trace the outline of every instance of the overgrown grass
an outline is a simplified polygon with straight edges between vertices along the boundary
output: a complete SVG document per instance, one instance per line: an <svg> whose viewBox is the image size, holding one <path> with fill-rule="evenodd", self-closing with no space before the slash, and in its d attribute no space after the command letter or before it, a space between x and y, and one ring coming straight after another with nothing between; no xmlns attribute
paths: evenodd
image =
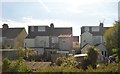
<svg viewBox="0 0 120 74"><path fill-rule="evenodd" d="M71 67L67 67L53 66L43 69L40 69L34 72L119 72L120 63L113 63L115 64L110 64L106 66L106 65L103 64L98 67L96 68L98 69L91 69L93 68L89 66L87 70L80 69Z"/></svg>

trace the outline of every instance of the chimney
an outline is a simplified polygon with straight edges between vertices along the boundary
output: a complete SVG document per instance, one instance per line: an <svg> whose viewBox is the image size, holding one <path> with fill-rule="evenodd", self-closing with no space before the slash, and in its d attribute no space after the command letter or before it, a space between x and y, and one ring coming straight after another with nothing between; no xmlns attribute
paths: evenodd
<svg viewBox="0 0 120 74"><path fill-rule="evenodd" d="M1 25L3 26L3 30L5 30L9 28L8 24L3 23L5 24Z"/></svg>
<svg viewBox="0 0 120 74"><path fill-rule="evenodd" d="M54 24L52 22L50 25L51 28L54 28Z"/></svg>
<svg viewBox="0 0 120 74"><path fill-rule="evenodd" d="M105 25L102 23L101 22L99 26L102 27Z"/></svg>

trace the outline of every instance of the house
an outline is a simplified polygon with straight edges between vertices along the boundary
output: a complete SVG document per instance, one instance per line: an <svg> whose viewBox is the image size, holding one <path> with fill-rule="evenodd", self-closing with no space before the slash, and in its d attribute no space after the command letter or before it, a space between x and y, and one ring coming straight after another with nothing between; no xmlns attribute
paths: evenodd
<svg viewBox="0 0 120 74"><path fill-rule="evenodd" d="M111 27L104 27L104 24L102 23L101 22L99 26L85 26L81 27L81 46L80 44L81 48L81 53L85 53L86 50L85 50L88 46L92 45L98 48L100 53L104 56L107 57L107 50L105 46L105 41L104 34L106 30L110 28Z"/></svg>
<svg viewBox="0 0 120 74"><path fill-rule="evenodd" d="M27 35L25 28L9 28L8 24L3 24L2 33L2 48L5 48L3 49L7 48L12 49L12 48L16 48L16 49L20 47L24 47L24 40Z"/></svg>
<svg viewBox="0 0 120 74"><path fill-rule="evenodd" d="M64 50L70 51L71 48L72 50L72 38L71 40L72 36L72 27L54 27L54 25L55 24L51 23L49 28L49 26L28 26L28 35L25 40L24 43L25 41L25 47L32 48L33 48L39 52L40 54L44 54L40 52L42 51L45 52L47 55L51 53L55 53L59 50L65 51Z"/></svg>

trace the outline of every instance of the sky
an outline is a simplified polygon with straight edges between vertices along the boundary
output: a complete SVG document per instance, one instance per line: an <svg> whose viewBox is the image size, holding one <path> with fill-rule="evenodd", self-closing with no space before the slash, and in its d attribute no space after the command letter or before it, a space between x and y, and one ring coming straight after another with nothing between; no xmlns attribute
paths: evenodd
<svg viewBox="0 0 120 74"><path fill-rule="evenodd" d="M113 25L114 21L118 20L118 1L120 1L120 0L1 0L0 3L0 26L1 28L3 23L7 23L9 26L10 27L25 27L27 31L28 30L28 26L31 25L48 25L49 27L50 23L54 23L54 26L57 27L73 27L73 35L78 36L80 35L80 27L85 26L99 26L99 23L102 22L104 23L104 26L108 27Z"/></svg>

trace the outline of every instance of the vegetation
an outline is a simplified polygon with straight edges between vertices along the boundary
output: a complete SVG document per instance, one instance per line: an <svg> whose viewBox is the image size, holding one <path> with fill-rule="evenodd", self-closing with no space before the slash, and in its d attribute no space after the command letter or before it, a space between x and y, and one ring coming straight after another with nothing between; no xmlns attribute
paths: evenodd
<svg viewBox="0 0 120 74"><path fill-rule="evenodd" d="M78 63L72 55L69 56L69 57L64 60L61 66L63 67L76 68L78 65Z"/></svg>
<svg viewBox="0 0 120 74"><path fill-rule="evenodd" d="M32 72L32 70L30 68L26 66L23 59L22 58L18 58L20 59L14 62L10 61L8 58L4 58L3 63L2 69L4 69L1 71L6 72Z"/></svg>
<svg viewBox="0 0 120 74"><path fill-rule="evenodd" d="M61 66L61 65L63 62L65 58L63 57L58 57L56 60L56 65Z"/></svg>
<svg viewBox="0 0 120 74"><path fill-rule="evenodd" d="M88 59L89 64L91 65L93 69L96 68L98 56L98 49L93 46L89 46L86 50L86 52L88 55L86 61Z"/></svg>
<svg viewBox="0 0 120 74"><path fill-rule="evenodd" d="M114 24L114 26L107 30L104 35L105 36L106 44L106 45L108 49L108 54L110 55L114 54L112 52L112 49L117 49L117 51L118 52L114 53L118 55L118 60L120 60L120 21L117 22L117 20Z"/></svg>
<svg viewBox="0 0 120 74"><path fill-rule="evenodd" d="M80 69L71 67L66 67L56 66L52 66L45 69L40 69L34 72L119 72L118 66L119 67L120 67L120 63L115 63L111 64L107 65L107 66L103 64L98 67L95 69L93 69L90 65L87 70Z"/></svg>
<svg viewBox="0 0 120 74"><path fill-rule="evenodd" d="M30 60L34 60L34 58L32 58L36 53L36 51L32 49L24 48L19 48L16 53L17 53L18 57L22 57L27 60L29 59Z"/></svg>

